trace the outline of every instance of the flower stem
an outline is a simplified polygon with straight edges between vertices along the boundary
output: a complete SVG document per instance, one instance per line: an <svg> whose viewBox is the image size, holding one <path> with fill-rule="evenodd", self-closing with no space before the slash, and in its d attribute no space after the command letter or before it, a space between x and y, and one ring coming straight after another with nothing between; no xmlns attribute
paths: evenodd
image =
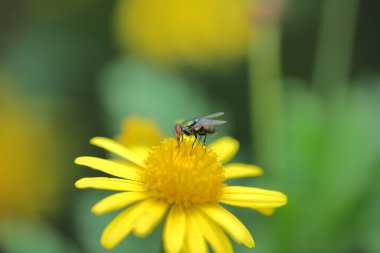
<svg viewBox="0 0 380 253"><path fill-rule="evenodd" d="M160 249L159 248L159 253L165 253L164 245L163 240L161 240Z"/></svg>
<svg viewBox="0 0 380 253"><path fill-rule="evenodd" d="M259 163L266 163L274 161L269 156L278 148L281 137L280 132L282 128L282 101L283 93L282 89L280 53L281 41L281 33L279 24L277 22L268 25L259 30L252 31L251 37L249 59L249 90L251 115L252 141L255 154Z"/></svg>
<svg viewBox="0 0 380 253"><path fill-rule="evenodd" d="M345 89L350 77L351 65L351 59L354 42L354 36L356 24L358 4L359 0L325 0L323 2L320 22L318 42L316 51L316 55L313 73L313 82L314 88L323 94L331 94L332 89Z"/></svg>

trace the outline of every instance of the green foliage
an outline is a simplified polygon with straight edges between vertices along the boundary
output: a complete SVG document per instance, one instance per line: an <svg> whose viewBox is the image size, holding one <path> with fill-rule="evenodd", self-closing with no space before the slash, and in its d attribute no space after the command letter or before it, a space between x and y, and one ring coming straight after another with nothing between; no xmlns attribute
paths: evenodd
<svg viewBox="0 0 380 253"><path fill-rule="evenodd" d="M364 232L372 235L374 228L370 226L363 227L364 223L377 221L373 211L365 211L364 207L370 204L371 199L378 181L380 137L377 133L380 121L378 110L380 103L380 94L379 90L359 88L351 90L348 94L340 93L333 94L331 98L322 98L299 87L293 87L288 93L286 104L284 139L284 146L279 154L272 154L274 159L278 159L281 166L271 171L276 181L275 185L283 184L281 190L288 194L289 202L287 206L278 212L275 228L268 237L274 237L277 243L272 248L273 252L345 252L349 249L366 249L359 239L371 240L362 236ZM369 216L363 219L361 223L357 224L357 219L363 216L363 212L368 212ZM271 239L267 238L266 243L270 243Z"/></svg>
<svg viewBox="0 0 380 253"><path fill-rule="evenodd" d="M8 219L7 221L3 221L0 225L0 244L5 252L10 253L66 253L64 252L76 253L80 252L72 242L66 238L54 228L48 224L38 221L14 219Z"/></svg>

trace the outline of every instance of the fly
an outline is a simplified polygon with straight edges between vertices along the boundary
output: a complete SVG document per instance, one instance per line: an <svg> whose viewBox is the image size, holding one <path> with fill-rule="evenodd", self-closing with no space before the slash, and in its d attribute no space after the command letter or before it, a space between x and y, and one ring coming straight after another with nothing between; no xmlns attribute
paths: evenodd
<svg viewBox="0 0 380 253"><path fill-rule="evenodd" d="M207 136L215 133L216 131L215 126L218 125L224 124L228 121L217 120L211 119L224 115L224 112L220 112L202 117L188 119L176 124L174 127L174 133L177 139L179 148L180 143L183 139L183 135L190 136L194 136L195 140L192 146L194 147L195 142L197 141L199 135L200 140L202 135L204 136L203 143L205 144Z"/></svg>

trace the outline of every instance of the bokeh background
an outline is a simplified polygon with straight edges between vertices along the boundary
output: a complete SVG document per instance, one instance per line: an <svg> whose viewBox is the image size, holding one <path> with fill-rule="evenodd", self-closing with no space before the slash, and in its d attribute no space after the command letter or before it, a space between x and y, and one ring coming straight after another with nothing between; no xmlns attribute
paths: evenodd
<svg viewBox="0 0 380 253"><path fill-rule="evenodd" d="M74 157L82 155L107 155L87 143L92 136L116 137L123 130L122 122L131 115L156 122L166 136L171 136L173 123L178 119L224 111L228 124L220 127L216 137L230 135L240 140L241 148L236 160L259 165L265 169L265 175L260 178L239 180L234 183L280 190L288 195L289 203L269 218L247 210L233 210L254 235L257 246L254 250L235 245L236 252L277 253L373 253L380 252L380 63L379 2L374 0L191 0L115 0L101 1L79 0L0 0L0 253L30 253L73 252L95 253L108 252L98 244L101 231L113 215L97 217L90 213L90 206L106 194L89 190L81 191L74 189L75 179L96 173L73 164ZM160 252L160 228L147 238L139 239L131 236L111 252Z"/></svg>

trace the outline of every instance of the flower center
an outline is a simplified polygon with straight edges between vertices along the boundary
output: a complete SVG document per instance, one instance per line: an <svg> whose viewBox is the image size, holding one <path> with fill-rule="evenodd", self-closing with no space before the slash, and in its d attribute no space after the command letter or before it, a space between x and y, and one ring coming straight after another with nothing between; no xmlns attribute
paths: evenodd
<svg viewBox="0 0 380 253"><path fill-rule="evenodd" d="M143 173L143 177L145 186L153 197L166 201L171 204L174 203L187 207L195 204L212 203L217 202L223 187L225 178L223 165L218 161L217 156L213 151L201 144L196 143L192 148L193 139L185 139L180 143L180 147L175 139L165 139L160 145L152 148L146 161L145 160L146 168Z"/></svg>

